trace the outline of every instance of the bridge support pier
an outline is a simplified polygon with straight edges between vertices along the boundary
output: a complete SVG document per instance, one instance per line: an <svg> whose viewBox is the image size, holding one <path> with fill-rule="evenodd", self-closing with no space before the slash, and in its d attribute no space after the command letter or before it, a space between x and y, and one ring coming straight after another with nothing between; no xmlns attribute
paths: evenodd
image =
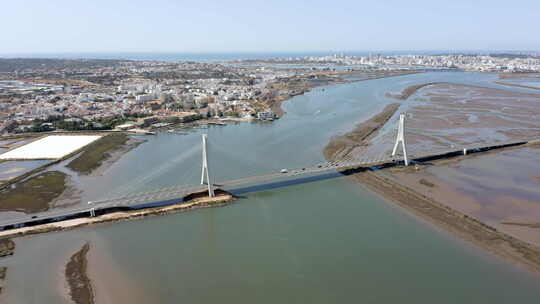
<svg viewBox="0 0 540 304"><path fill-rule="evenodd" d="M398 131L396 141L393 149L392 156L395 156L397 152L398 147L400 143L402 144L402 148L404 159L405 166L408 166L409 163L408 160L404 135L404 124L405 116L404 114L400 114L400 118L398 127Z"/></svg>
<svg viewBox="0 0 540 304"><path fill-rule="evenodd" d="M205 184L205 182L208 186L208 192L210 197L214 197L215 195L212 183L211 183L208 166L207 149L207 134L203 134L202 137L202 167L201 180L201 184Z"/></svg>

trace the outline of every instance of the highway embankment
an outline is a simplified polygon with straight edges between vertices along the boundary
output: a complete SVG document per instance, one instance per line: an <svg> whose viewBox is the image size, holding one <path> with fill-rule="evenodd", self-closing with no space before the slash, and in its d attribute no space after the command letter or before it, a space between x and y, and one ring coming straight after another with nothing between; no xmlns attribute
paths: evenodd
<svg viewBox="0 0 540 304"><path fill-rule="evenodd" d="M23 227L0 231L0 239L2 239L49 232L69 230L94 224L127 220L141 219L148 216L163 215L178 212L188 211L201 208L216 207L223 206L230 203L234 200L234 196L226 191L215 189L216 197L208 197L207 191L193 193L184 197L184 201L178 203L160 207L153 207L135 210L115 211L91 217L85 217L38 225L33 226Z"/></svg>

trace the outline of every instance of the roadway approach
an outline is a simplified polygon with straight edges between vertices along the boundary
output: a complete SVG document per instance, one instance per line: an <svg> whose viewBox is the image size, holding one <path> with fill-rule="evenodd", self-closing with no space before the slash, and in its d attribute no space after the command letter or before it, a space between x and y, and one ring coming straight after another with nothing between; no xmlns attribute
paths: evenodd
<svg viewBox="0 0 540 304"><path fill-rule="evenodd" d="M348 157L338 160L320 163L309 167L300 168L230 180L211 182L206 145L207 135L203 133L202 140L203 146L201 184L180 185L158 189L151 191L132 194L88 202L85 206L67 209L47 211L39 213L19 216L0 222L0 230L5 230L57 222L77 218L90 217L121 210L134 210L166 206L181 203L187 195L207 190L209 197L214 197L214 188L219 188L236 195L252 192L317 181L324 179L340 177L345 174L368 170L375 170L394 166L407 165L411 162L418 163L463 155L479 153L491 150L523 145L534 142L540 142L535 138L495 142L490 144L485 143L464 145L430 151L407 154L405 142L403 124L404 116L401 115L395 144L392 153L388 155L384 154L377 157ZM400 145L403 153L397 154Z"/></svg>

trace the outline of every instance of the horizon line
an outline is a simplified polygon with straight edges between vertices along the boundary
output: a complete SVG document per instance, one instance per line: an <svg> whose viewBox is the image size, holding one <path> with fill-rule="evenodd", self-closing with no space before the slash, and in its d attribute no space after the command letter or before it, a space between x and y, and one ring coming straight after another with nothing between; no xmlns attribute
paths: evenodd
<svg viewBox="0 0 540 304"><path fill-rule="evenodd" d="M540 52L540 50L512 49L456 49L452 50L444 49L419 49L413 50L401 49L382 49L378 50L317 50L287 51L283 50L267 51L185 51L153 50L129 51L54 51L32 52L1 52L0 56L11 55L34 55L55 54L59 55L64 54L294 54L317 53L329 53L333 54L344 53L375 53L382 52L387 53L389 52L404 53L408 52L413 53L418 52L422 53L429 52L455 53L464 52L489 52L500 53L509 52L513 53L526 52Z"/></svg>

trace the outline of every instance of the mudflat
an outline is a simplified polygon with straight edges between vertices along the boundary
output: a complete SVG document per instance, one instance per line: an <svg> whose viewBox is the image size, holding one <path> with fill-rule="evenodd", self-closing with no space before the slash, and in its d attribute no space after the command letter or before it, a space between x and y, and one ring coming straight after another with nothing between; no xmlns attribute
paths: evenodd
<svg viewBox="0 0 540 304"><path fill-rule="evenodd" d="M437 161L427 166L421 166L419 170L391 169L384 172L385 176L402 185L415 190L421 194L484 223L500 231L525 241L540 248L540 165L536 160L540 159L540 148L534 145L506 150L501 152L494 152L459 158L451 160Z"/></svg>
<svg viewBox="0 0 540 304"><path fill-rule="evenodd" d="M540 169L537 165L540 154L540 147L530 144L524 147L512 148L419 164L408 167L396 167L380 170L369 170L351 175L353 178L390 201L442 228L491 252L533 271L540 272L540 173ZM489 143L540 136L540 95L452 83L427 83L408 87L397 99L406 100L407 110L405 133L408 151L413 152L428 149L446 148L456 145L478 143ZM372 150L389 152L393 143L395 134L384 125L394 121L387 119L370 134L369 138L356 137L352 140L339 140L339 151L352 151L362 144L362 153L368 153ZM325 152L325 156L329 159L345 155ZM368 125L382 113L363 123ZM331 141L327 147L337 146ZM397 107L394 112L401 111Z"/></svg>
<svg viewBox="0 0 540 304"><path fill-rule="evenodd" d="M462 238L475 244L484 249L521 266L531 271L540 272L540 250L536 247L526 242L499 231L496 229L459 211L437 201L430 197L426 196L410 187L405 186L400 183L388 178L379 172L369 172L358 173L353 176L356 180L365 185L370 189L416 215Z"/></svg>
<svg viewBox="0 0 540 304"><path fill-rule="evenodd" d="M408 143L413 149L417 149L476 143L502 141L538 135L540 130L540 94L522 93L498 89L458 84L443 83L431 85L420 90L407 101L411 104L407 112L407 137Z"/></svg>
<svg viewBox="0 0 540 304"><path fill-rule="evenodd" d="M71 299L77 304L94 304L94 296L91 282L87 273L87 258L86 256L90 248L90 243L85 243L81 249L72 255L66 266L65 275L69 287Z"/></svg>

